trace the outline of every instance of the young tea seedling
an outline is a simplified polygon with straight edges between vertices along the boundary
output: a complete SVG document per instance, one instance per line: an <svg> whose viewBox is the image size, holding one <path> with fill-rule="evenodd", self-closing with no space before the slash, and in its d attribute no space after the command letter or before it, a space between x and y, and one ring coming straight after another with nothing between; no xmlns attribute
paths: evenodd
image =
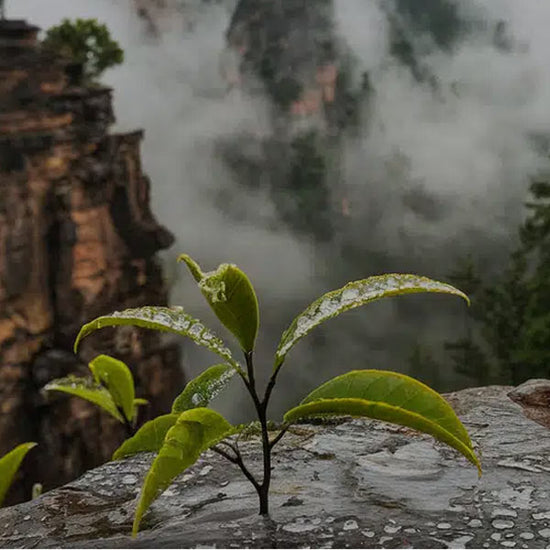
<svg viewBox="0 0 550 550"><path fill-rule="evenodd" d="M205 298L221 322L236 338L244 355L244 367L235 359L222 340L180 307L145 307L127 310L100 317L83 326L75 342L75 352L81 339L105 326L131 325L176 333L187 337L221 357L224 363L212 366L188 384L173 405L172 412L146 423L114 453L113 459L117 459L142 451L158 452L143 483L134 519L133 534L137 534L142 517L150 505L170 484L174 478L194 463L205 450L212 449L240 468L258 494L260 515L269 513L269 493L272 471L271 453L273 449L295 421L313 417L342 415L373 418L406 426L431 435L460 452L481 471L480 464L466 430L450 406L438 393L412 378L398 373L378 370L358 370L332 379L309 394L300 404L287 412L277 434L270 438L267 412L271 396L281 369L289 352L296 343L321 323L346 311L385 297L410 293L433 292L452 294L468 300L467 296L450 285L415 275L395 274L376 276L349 283L342 288L325 294L297 316L283 334L277 349L269 381L263 391L258 390L254 360L254 347L259 326L258 301L252 285L247 276L236 265L223 264L215 271L204 273L196 262L187 255L181 255L180 261L185 262ZM251 426L232 426L218 413L208 407L210 400L222 390L235 374L240 377L252 399L260 427L263 453L263 477L259 479L248 469L237 446L228 438L247 429Z"/></svg>
<svg viewBox="0 0 550 550"><path fill-rule="evenodd" d="M129 368L123 362L106 355L99 355L88 364L93 377L83 377L69 376L65 378L53 380L44 387L44 391L58 391L79 397L95 404L125 425L127 433L130 437L135 431L135 422L137 418L137 407L148 403L145 399L135 398L135 389L133 377Z"/></svg>

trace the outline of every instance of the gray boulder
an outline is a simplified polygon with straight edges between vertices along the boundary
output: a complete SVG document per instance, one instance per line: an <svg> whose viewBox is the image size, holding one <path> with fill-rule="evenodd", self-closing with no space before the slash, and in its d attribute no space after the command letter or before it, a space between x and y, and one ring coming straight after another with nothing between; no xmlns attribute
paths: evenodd
<svg viewBox="0 0 550 550"><path fill-rule="evenodd" d="M368 420L350 420L328 425L301 424L275 448L274 473L271 495L271 520L262 519L257 513L257 496L237 468L209 451L150 507L137 540L129 538L136 497L152 456L144 454L123 461L107 463L67 485L43 495L39 499L0 511L0 547L112 547L247 547L496 548L550 548L550 431L545 427L544 400L529 398L535 393L548 394L550 381L536 381L515 389L509 399L510 387L492 387L464 390L447 396L468 428L482 460L484 475L479 479L475 468L451 449L406 429ZM240 443L245 458L255 471L261 471L261 455L257 439ZM540 407L534 416L531 407Z"/></svg>

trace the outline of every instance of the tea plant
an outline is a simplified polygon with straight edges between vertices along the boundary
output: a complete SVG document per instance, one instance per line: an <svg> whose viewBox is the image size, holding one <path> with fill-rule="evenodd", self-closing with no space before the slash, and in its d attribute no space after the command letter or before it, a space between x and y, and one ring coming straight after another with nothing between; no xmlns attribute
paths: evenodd
<svg viewBox="0 0 550 550"><path fill-rule="evenodd" d="M72 375L64 378L53 380L44 387L44 391L58 391L79 397L93 403L124 424L128 435L134 434L138 406L146 404L146 400L135 397L135 389L133 377L131 371L123 362L106 355L99 355L88 364L93 377L77 377Z"/></svg>
<svg viewBox="0 0 550 550"><path fill-rule="evenodd" d="M22 461L30 450L38 444L31 442L27 442L19 445L7 454L0 458L0 506L1 506L19 468Z"/></svg>
<svg viewBox="0 0 550 550"><path fill-rule="evenodd" d="M170 484L174 478L195 462L206 449L212 449L240 468L258 494L260 514L267 515L269 511L269 493L272 471L271 452L295 421L311 417L343 415L374 418L406 426L431 435L460 452L482 472L467 432L448 403L435 391L410 377L392 372L377 370L357 370L334 378L313 391L299 405L287 411L277 434L270 438L267 412L273 390L288 353L295 344L321 323L351 309L385 297L409 293L434 292L453 294L468 300L467 296L452 286L416 275L396 274L377 276L349 283L342 288L325 294L296 317L282 336L276 352L270 378L264 390L258 390L254 360L254 347L259 326L259 312L256 294L247 276L236 265L222 264L215 271L204 273L196 262L187 255L182 255L179 260L185 262L205 298L221 322L236 338L244 355L244 366L237 361L221 339L180 307L146 307L125 310L100 317L83 326L75 342L75 352L82 338L103 327L131 325L180 334L220 356L224 363L212 366L185 387L184 391L174 402L172 412L146 423L114 453L113 459L117 459L142 451L153 451L157 453L143 484L134 518L133 535L137 534L142 517L150 505ZM260 428L263 453L263 475L260 480L248 469L239 450L230 437L250 428L251 424L243 426L232 426L218 413L208 407L210 400L221 391L235 374L241 378L253 402Z"/></svg>

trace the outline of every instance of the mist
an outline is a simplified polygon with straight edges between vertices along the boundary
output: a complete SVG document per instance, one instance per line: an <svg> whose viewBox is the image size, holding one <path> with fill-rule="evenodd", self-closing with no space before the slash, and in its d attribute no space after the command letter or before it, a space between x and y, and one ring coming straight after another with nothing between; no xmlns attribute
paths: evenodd
<svg viewBox="0 0 550 550"><path fill-rule="evenodd" d="M229 91L220 73L221 56L234 1L195 7L192 22L174 13L164 20L158 37L152 36L130 0L17 0L7 4L8 17L22 17L46 29L66 17L94 17L106 23L125 51L125 64L107 72L102 80L114 89L116 131L144 128L143 158L145 171L151 176L153 212L176 236L176 245L162 255L173 304L184 304L187 310L208 323L216 323L190 277L174 261L180 252L189 253L208 270L225 261L236 263L248 273L259 293L262 321L257 361L270 371L269 359L282 329L318 295L350 280L385 271L410 271L445 279L459 257L471 252L489 273L498 272L514 244L530 177L548 163L533 147L532 136L550 131L550 65L546 62L550 44L545 22L550 21L550 6L542 0L529 0L520 5L515 0L464 0L458 5L462 19L476 23L448 50L437 48L426 35L412 33L420 63L435 78L436 86L417 80L410 70L391 56L387 13L394 10L392 2L366 2L362 0L334 0L336 31L343 48L353 57L355 81L367 70L375 92L363 108L361 129L342 136L342 184L350 201L350 214L332 242L320 245L311 238L291 232L281 220L265 188L244 188L219 155L220 144L236 144L246 156L262 160L263 151L248 138L266 138L273 133L272 105L266 96ZM461 331L464 306L446 297L405 297L351 313L304 340L291 354L281 379L283 391L273 400L276 412L303 396L314 385L353 368L384 368L406 372L406 360L414 342L437 343ZM211 357L192 345L184 345L184 370L191 377L213 362ZM495 25L504 20L511 47L502 50L494 47ZM229 396L220 401L220 408L239 418L242 399ZM442 374L442 386L448 388L466 383L451 372Z"/></svg>
<svg viewBox="0 0 550 550"><path fill-rule="evenodd" d="M545 59L550 44L545 28L549 7L542 2L530 1L520 9L515 2L498 3L482 0L455 3L468 30L448 51L437 47L429 35L411 31L408 36L417 50L420 65L433 78L419 83L410 69L390 56L389 28L385 12L391 3L339 0L335 2L338 31L355 56L357 74L367 70L375 91L359 136L348 139L344 152L345 183L348 187L352 215L344 239L353 248L355 258L346 265L356 278L377 257L375 269L417 272L446 280L460 258L470 254L487 276L497 275L517 241L517 228L525 213L523 206L531 176L548 166L548 158L534 148L533 137L549 131L550 70ZM460 335L464 313L453 304L438 303L418 297L410 310L407 303L384 304L385 323L376 323L387 350L376 353L377 364L405 363L407 348L417 343L431 345ZM445 389L467 383L449 371L440 374L439 384ZM499 21L505 21L507 48L495 48L495 30ZM373 335L373 330L359 316L353 320ZM387 342L400 342L399 350L388 350ZM362 22L373 21L366 33ZM371 252L360 261L360 250ZM403 317L410 325L402 325Z"/></svg>

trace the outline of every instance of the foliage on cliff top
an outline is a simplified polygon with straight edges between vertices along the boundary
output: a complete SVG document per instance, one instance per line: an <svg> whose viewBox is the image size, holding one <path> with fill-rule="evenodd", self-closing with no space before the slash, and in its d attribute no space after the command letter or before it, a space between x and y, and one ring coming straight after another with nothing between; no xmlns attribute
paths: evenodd
<svg viewBox="0 0 550 550"><path fill-rule="evenodd" d="M59 25L49 28L42 45L46 48L66 56L74 62L82 66L82 83L88 83L97 80L106 69L122 63L124 59L124 52L113 38L105 24L100 23L95 19L79 19L72 21L65 18Z"/></svg>

